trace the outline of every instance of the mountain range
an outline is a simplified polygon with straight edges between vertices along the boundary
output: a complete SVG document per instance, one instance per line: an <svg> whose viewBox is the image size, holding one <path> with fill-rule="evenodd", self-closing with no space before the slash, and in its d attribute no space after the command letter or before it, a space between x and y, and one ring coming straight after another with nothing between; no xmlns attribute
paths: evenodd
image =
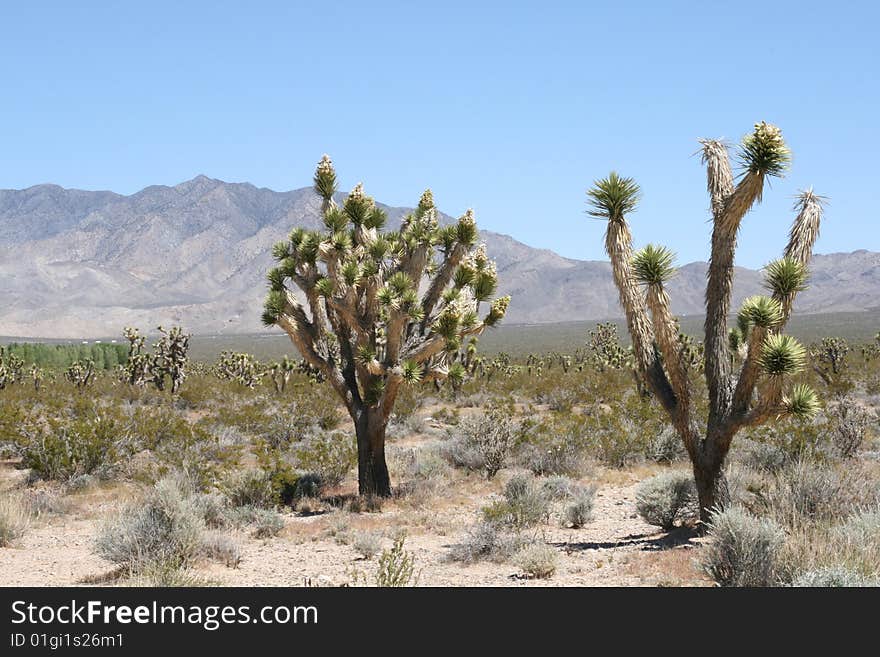
<svg viewBox="0 0 880 657"><path fill-rule="evenodd" d="M133 325L149 331L159 324L180 324L196 334L231 334L263 331L260 315L272 243L284 238L294 226L320 227L318 200L310 188L279 192L245 183L229 183L201 176L175 186L151 186L129 196L106 191L85 191L44 184L21 190L0 190L0 335L48 338L108 337L120 334L123 326ZM608 262L567 259L549 250L532 248L506 235L482 230L481 237L499 268L499 293L513 296L506 323L538 323L613 318L621 316ZM880 253L861 251L814 256L810 288L799 296L796 309L800 314L880 309ZM702 313L707 263L695 262L682 266L669 286L675 312L686 315ZM762 291L760 271L736 268L734 307L745 297ZM385 206L391 227L397 225L409 209Z"/></svg>

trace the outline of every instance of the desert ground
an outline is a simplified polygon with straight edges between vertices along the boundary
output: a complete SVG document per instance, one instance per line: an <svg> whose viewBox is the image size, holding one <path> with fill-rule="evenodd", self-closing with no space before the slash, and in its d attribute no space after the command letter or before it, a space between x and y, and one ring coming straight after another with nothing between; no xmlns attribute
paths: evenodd
<svg viewBox="0 0 880 657"><path fill-rule="evenodd" d="M880 405L880 364L876 343L850 347L845 341L818 341L811 350L811 366L801 376L822 392L822 411L811 421L788 419L739 433L727 464L731 508L738 514L706 526L697 520L690 463L655 399L637 388L626 361L604 362L594 341L570 354L549 353L513 358L502 353L470 363L471 375L460 386L416 384L403 389L387 431L386 453L393 489L391 498L359 497L353 426L329 387L305 367L290 368L285 382L276 364L226 353L216 362L194 362L178 393L126 382L122 365L96 372L87 383L47 369L37 382L25 378L0 390L2 460L0 464L0 583L7 586L112 585L353 586L658 586L875 584L880 573L880 457L877 410ZM833 346L836 374L826 357Z"/></svg>

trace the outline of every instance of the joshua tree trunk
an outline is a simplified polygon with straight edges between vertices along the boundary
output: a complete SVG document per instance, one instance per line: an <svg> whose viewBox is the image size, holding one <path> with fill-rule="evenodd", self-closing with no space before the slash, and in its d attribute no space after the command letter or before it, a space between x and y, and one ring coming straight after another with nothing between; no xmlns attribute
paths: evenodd
<svg viewBox="0 0 880 657"><path fill-rule="evenodd" d="M730 501L730 494L728 484L723 469L725 458L714 455L703 455L700 457L692 460L692 464L698 497L700 520L703 524L708 522L713 509L726 507Z"/></svg>
<svg viewBox="0 0 880 657"><path fill-rule="evenodd" d="M358 452L358 464L359 494L363 496L387 497L391 495L391 485L385 455L385 441L387 420L381 410L370 408L361 411L355 421Z"/></svg>

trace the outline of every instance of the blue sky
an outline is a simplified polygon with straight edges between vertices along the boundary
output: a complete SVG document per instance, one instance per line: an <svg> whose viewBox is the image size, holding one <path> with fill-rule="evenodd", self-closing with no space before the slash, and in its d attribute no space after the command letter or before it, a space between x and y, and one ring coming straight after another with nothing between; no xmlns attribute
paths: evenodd
<svg viewBox="0 0 880 657"><path fill-rule="evenodd" d="M460 2L394 2L33 2L5 4L0 49L0 188L19 188L41 183L131 193L149 184L175 184L199 174L283 190L308 185L315 162L326 151L334 158L344 190L362 179L369 194L392 205L412 205L429 185L443 211L456 215L473 206L481 226L578 259L603 259L601 223L585 216L585 189L613 168L640 181L644 195L640 210L630 217L637 243L663 242L678 252L680 263L707 258L709 230L703 171L696 153L698 137L725 137L736 142L758 119L780 124L795 156L787 178L773 181L762 206L745 221L737 263L755 267L779 255L790 222L793 194L809 185L831 198L817 251L880 250L880 230L872 190L877 189L876 153L880 151L877 26L880 10L875 2Z"/></svg>

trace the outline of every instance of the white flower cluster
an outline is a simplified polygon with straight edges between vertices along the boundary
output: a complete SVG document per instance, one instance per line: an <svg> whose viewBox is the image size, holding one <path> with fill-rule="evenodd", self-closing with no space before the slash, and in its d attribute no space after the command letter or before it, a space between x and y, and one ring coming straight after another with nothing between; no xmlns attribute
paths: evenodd
<svg viewBox="0 0 880 657"><path fill-rule="evenodd" d="M317 169L318 174L326 174L333 173L333 165L331 159L328 154L324 154L318 164Z"/></svg>

